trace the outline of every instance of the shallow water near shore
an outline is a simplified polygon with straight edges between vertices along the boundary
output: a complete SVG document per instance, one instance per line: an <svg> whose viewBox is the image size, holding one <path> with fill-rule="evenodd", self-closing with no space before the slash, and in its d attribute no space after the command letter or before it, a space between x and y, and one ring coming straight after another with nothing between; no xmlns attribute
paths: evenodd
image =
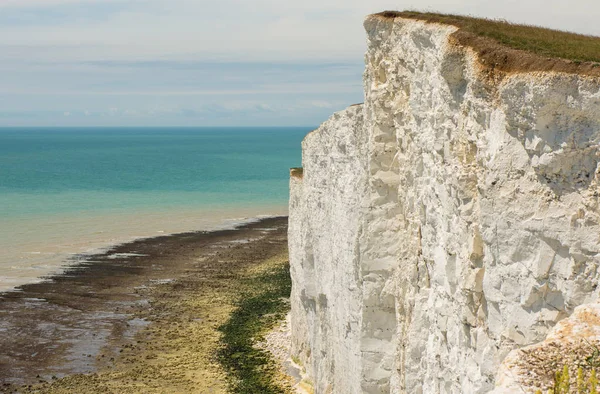
<svg viewBox="0 0 600 394"><path fill-rule="evenodd" d="M287 214L288 182L288 168L300 165L300 142L310 127L300 128L189 128L62 129L56 128L34 129L0 129L0 293L25 283L31 283L48 274L59 272L64 263L77 261L77 256L137 238L200 230L211 230L230 227L255 217Z"/></svg>
<svg viewBox="0 0 600 394"><path fill-rule="evenodd" d="M287 215L287 206L270 205L266 206L230 207L222 206L211 209L174 209L164 212L144 211L98 215L94 214L59 215L13 220L5 220L0 230L0 292L12 290L16 286L43 280L47 275L59 273L69 265L85 259L89 255L132 240L193 231L210 231L230 228L266 217Z"/></svg>

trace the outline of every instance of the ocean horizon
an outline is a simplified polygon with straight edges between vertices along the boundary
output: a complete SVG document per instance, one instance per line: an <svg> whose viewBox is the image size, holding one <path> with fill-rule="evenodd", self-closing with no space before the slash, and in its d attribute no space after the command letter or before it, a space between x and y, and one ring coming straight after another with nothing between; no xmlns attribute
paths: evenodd
<svg viewBox="0 0 600 394"><path fill-rule="evenodd" d="M8 128L0 128L0 253L0 291L10 290L19 285L36 281L49 274L59 273L64 264L77 261L75 257L135 239L191 231L201 231L232 227L257 217L287 215L288 193L288 168L301 165L301 140L313 127L22 127Z"/></svg>

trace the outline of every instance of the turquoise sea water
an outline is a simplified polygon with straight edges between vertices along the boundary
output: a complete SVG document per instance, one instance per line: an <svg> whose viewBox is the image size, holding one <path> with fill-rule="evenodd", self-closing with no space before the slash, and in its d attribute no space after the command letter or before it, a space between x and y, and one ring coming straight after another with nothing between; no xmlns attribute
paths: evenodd
<svg viewBox="0 0 600 394"><path fill-rule="evenodd" d="M50 271L65 255L133 237L197 229L218 225L219 221L264 214L285 214L287 208L289 168L301 165L301 141L311 127L299 128L89 128L0 129L0 271L0 288L23 282L23 278L28 278Z"/></svg>

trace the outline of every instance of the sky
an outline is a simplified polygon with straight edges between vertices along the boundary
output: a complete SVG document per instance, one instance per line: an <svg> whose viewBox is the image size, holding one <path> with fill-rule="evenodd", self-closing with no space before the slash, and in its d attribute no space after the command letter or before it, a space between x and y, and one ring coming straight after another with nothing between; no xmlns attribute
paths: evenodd
<svg viewBox="0 0 600 394"><path fill-rule="evenodd" d="M388 9L434 11L501 19L600 36L600 3L596 0L431 0L411 1L365 0L157 0L0 0L0 127L21 126L317 126L336 111L363 100L362 76L366 44L362 23L366 15Z"/></svg>

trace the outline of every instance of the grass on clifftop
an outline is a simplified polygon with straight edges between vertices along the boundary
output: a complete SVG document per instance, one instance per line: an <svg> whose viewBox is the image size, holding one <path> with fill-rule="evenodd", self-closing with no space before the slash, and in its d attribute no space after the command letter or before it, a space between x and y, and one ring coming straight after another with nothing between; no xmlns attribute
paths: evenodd
<svg viewBox="0 0 600 394"><path fill-rule="evenodd" d="M591 36L549 29L535 26L515 24L507 21L486 19L455 15L432 13L386 11L375 15L386 18L393 18L397 17L422 20L429 22L452 25L461 28L454 35L460 43L474 48L484 59L488 58L492 64L511 71L526 70L549 70L571 72L582 72L586 74L600 75L600 37ZM522 53L511 53L505 49L523 51L537 56L535 58L526 56ZM584 62L590 63L584 70L580 65ZM563 59L573 64L562 62L551 61L558 59ZM504 47L504 52L498 46Z"/></svg>

